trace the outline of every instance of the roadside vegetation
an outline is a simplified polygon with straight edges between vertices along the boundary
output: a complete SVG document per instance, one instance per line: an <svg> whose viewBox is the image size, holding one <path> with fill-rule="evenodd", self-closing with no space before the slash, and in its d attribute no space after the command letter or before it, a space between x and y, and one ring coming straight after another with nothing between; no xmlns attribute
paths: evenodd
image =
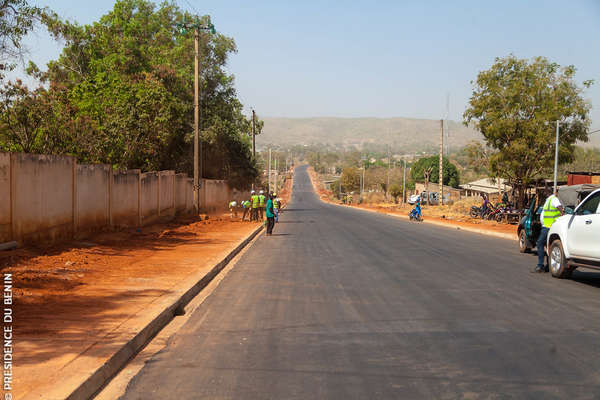
<svg viewBox="0 0 600 400"><path fill-rule="evenodd" d="M46 66L38 66L29 62L26 72L37 84L30 88L21 80L3 81L0 91L0 151L74 155L81 162L107 163L119 168L139 168L143 170L159 170L170 169L191 173L193 169L194 49L194 35L180 32L177 24L197 19L173 3L162 3L158 6L147 0L118 0L111 11L89 26L65 20L50 10L33 8L22 0L11 2L21 16L12 28L6 28L7 16L3 13L4 27L12 36L4 42L13 44L14 49L5 50L6 57L19 50L22 37L37 22L65 45L61 55ZM237 50L234 39L218 33L202 32L200 40L200 104L203 177L228 180L236 187L248 186L258 175L258 170L252 158L250 141L251 121L244 116L234 85L234 76L226 72L228 57ZM209 22L206 16L200 18L200 22ZM258 134L263 123L257 121Z"/></svg>

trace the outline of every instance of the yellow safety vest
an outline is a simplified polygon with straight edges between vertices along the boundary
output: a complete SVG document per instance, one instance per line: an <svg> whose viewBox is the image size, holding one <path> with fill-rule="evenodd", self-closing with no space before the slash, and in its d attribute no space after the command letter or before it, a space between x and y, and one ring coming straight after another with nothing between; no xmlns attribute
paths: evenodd
<svg viewBox="0 0 600 400"><path fill-rule="evenodd" d="M551 195L546 201L543 207L543 227L550 228L557 218L561 216L560 212L557 208L552 206L551 203L552 199L556 196Z"/></svg>
<svg viewBox="0 0 600 400"><path fill-rule="evenodd" d="M257 195L252 195L251 198L252 204L252 208L258 208L259 200L259 196Z"/></svg>
<svg viewBox="0 0 600 400"><path fill-rule="evenodd" d="M263 207L265 204L265 196L263 195L259 195L259 202L261 207Z"/></svg>
<svg viewBox="0 0 600 400"><path fill-rule="evenodd" d="M279 209L279 203L280 203L279 199L275 199L273 202L273 205L275 209Z"/></svg>

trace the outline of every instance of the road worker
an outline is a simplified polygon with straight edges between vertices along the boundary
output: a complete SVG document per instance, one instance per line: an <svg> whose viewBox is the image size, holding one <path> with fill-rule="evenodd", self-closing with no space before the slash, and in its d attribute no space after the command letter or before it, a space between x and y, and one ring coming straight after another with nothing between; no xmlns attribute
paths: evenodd
<svg viewBox="0 0 600 400"><path fill-rule="evenodd" d="M252 206L251 213L251 218L250 216L251 221L258 221L259 198L259 197L253 189L251 192L251 208Z"/></svg>
<svg viewBox="0 0 600 400"><path fill-rule="evenodd" d="M276 193L274 193L272 194L273 200L274 218L274 222L277 223L278 221L279 210L280 208L281 202Z"/></svg>
<svg viewBox="0 0 600 400"><path fill-rule="evenodd" d="M242 221L244 221L246 217L249 213L251 208L251 201L249 200L243 200L242 203L243 213L242 217ZM252 216L249 216L249 220L250 218Z"/></svg>
<svg viewBox="0 0 600 400"><path fill-rule="evenodd" d="M237 209L238 203L234 200L233 200L229 203L230 217L232 219L235 217L237 217Z"/></svg>
<svg viewBox="0 0 600 400"><path fill-rule="evenodd" d="M260 219L261 221L264 220L264 215L266 203L266 198L263 190L260 190L258 198L259 198L259 207Z"/></svg>
<svg viewBox="0 0 600 400"><path fill-rule="evenodd" d="M542 209L540 219L542 226L538 240L536 244L538 257L538 262L536 267L530 272L537 273L548 272L548 267L544 265L546 253L545 254L545 249L548 233L550 228L557 218L564 214L564 209L560 201L556 195L552 193L551 189L548 187L544 189L544 194L547 198Z"/></svg>

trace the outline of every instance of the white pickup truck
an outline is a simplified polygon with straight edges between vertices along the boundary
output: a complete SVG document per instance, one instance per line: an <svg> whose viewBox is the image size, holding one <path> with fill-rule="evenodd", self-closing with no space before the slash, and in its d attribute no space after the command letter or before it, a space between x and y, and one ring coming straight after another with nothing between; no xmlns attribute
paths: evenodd
<svg viewBox="0 0 600 400"><path fill-rule="evenodd" d="M567 210L567 214L558 218L551 227L548 234L548 243L549 269L553 276L559 278L568 278L577 267L583 267L600 269L600 188L589 194L573 211Z"/></svg>

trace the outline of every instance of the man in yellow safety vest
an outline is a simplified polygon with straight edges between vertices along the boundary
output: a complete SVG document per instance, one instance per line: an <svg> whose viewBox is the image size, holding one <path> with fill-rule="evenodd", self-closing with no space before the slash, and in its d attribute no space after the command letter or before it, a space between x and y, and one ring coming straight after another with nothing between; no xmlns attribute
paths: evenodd
<svg viewBox="0 0 600 400"><path fill-rule="evenodd" d="M259 206L260 218L261 222L264 218L264 215L266 203L266 198L263 190L261 190L258 197L259 199Z"/></svg>
<svg viewBox="0 0 600 400"><path fill-rule="evenodd" d="M242 221L245 221L246 217L249 213L249 212L251 205L251 201L247 200L243 200L242 203L243 210ZM250 215L249 218L250 220Z"/></svg>
<svg viewBox="0 0 600 400"><path fill-rule="evenodd" d="M564 209L560 201L556 195L552 193L551 188L545 188L544 193L547 197L543 207L540 219L542 226L539 238L538 239L536 245L538 257L538 262L536 267L530 272L537 273L547 272L549 268L544 266L545 258L545 248L549 229L557 218L564 214Z"/></svg>
<svg viewBox="0 0 600 400"><path fill-rule="evenodd" d="M259 201L259 197L255 192L253 189L251 192L251 208L252 206L251 213L251 218L250 216L251 221L258 221L258 213Z"/></svg>

